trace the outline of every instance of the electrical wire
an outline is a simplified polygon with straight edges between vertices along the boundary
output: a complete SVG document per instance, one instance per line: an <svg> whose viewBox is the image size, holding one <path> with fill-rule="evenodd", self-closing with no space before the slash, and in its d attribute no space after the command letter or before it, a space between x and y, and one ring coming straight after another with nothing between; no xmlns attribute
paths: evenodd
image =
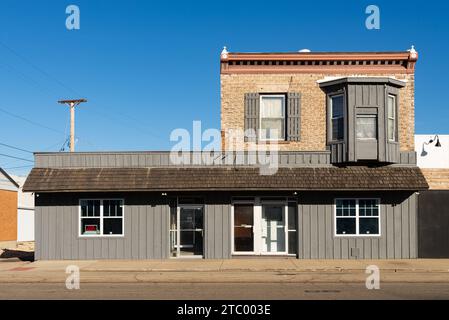
<svg viewBox="0 0 449 320"><path fill-rule="evenodd" d="M3 146L13 149L18 150L24 152L30 153L33 154L33 152L31 151L20 148L13 146L3 143L0 142L0 145Z"/></svg>
<svg viewBox="0 0 449 320"><path fill-rule="evenodd" d="M32 160L19 157L17 157L1 153L0 152L0 156L6 157L19 160L24 161L31 162L35 162Z"/></svg>

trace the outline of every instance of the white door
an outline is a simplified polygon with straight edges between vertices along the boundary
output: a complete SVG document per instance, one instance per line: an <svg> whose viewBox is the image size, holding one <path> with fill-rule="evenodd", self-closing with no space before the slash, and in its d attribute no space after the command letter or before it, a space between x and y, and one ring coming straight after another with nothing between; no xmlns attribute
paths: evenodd
<svg viewBox="0 0 449 320"><path fill-rule="evenodd" d="M261 249L262 253L286 253L286 235L285 228L286 224L285 213L285 206L282 204L262 204L261 235Z"/></svg>

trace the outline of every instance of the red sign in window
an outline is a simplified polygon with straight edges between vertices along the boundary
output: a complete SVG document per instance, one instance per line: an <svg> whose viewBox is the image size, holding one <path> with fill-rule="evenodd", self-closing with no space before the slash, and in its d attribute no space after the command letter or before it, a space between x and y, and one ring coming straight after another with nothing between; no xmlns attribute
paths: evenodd
<svg viewBox="0 0 449 320"><path fill-rule="evenodd" d="M95 225L86 225L85 227L85 231L88 232L96 232L97 230L97 226Z"/></svg>

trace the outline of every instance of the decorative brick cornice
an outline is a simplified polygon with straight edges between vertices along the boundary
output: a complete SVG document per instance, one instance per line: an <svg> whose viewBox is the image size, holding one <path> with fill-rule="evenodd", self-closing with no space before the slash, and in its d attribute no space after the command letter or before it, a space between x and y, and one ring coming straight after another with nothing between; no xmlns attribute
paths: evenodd
<svg viewBox="0 0 449 320"><path fill-rule="evenodd" d="M359 73L384 73L407 74L413 74L418 57L418 53L413 49L403 52L338 52L334 53L324 52L261 53L235 53L227 52L221 55L221 74L262 73L340 73L338 74L346 73L350 74Z"/></svg>

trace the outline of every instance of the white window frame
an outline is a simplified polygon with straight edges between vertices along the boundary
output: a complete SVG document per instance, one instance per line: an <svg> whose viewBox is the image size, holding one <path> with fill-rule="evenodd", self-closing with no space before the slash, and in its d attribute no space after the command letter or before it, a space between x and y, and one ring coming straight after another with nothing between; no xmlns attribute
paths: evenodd
<svg viewBox="0 0 449 320"><path fill-rule="evenodd" d="M125 231L125 200L122 198L85 198L79 199L78 210L78 237L83 238L117 238L124 237ZM81 233L81 218L100 218L100 228L101 234L90 234L86 235ZM100 201L100 216L96 217L82 217L81 212L81 201ZM122 234L102 234L104 229L103 226L103 222L105 218L122 218ZM122 217L113 216L115 217L104 217L103 213L104 211L103 202L106 201L111 201L109 200L122 201Z"/></svg>
<svg viewBox="0 0 449 320"><path fill-rule="evenodd" d="M259 135L259 140L262 141L285 141L286 131L286 99L285 95L277 94L279 95L273 94L261 94L259 98L259 107L260 105L261 107L263 98L266 97L282 98L282 102L283 122L283 129L282 136L284 137L277 139L269 139L263 138L261 125L262 127L262 113L260 109L259 112L259 129L258 127Z"/></svg>
<svg viewBox="0 0 449 320"><path fill-rule="evenodd" d="M333 94L329 96L330 109L329 116L330 125L329 140L333 142L339 141L343 141L344 139L345 134L344 125L343 128L343 137L339 139L334 139L333 136L333 120L342 118L343 120L343 125L345 121L345 106L346 102L345 99L345 94L343 93L336 93L338 94ZM343 99L343 113L341 117L335 118L333 116L333 98L340 97L340 95Z"/></svg>
<svg viewBox="0 0 449 320"><path fill-rule="evenodd" d="M267 256L273 256L277 255L282 256L289 256L296 257L297 255L288 253L288 204L293 202L287 198L283 198L278 200L262 200L261 197L254 197L254 199L240 200L237 199L232 201L231 208L231 255L244 255ZM262 252L262 242L261 238L262 232L262 205L279 205L279 203L283 205L284 222L285 250L284 252ZM234 204L249 204L253 205L253 251L235 251L234 230Z"/></svg>
<svg viewBox="0 0 449 320"><path fill-rule="evenodd" d="M381 237L382 233L381 232L381 203L380 198L335 198L334 201L334 237ZM360 234L359 225L360 217L359 212L359 200L376 200L378 207L378 227L379 231L378 234ZM338 217L339 218L356 218L356 234L337 234L337 201L343 200L351 200L356 202L356 215L352 216ZM368 217L372 218L375 216L370 216ZM361 218L366 218L363 215Z"/></svg>
<svg viewBox="0 0 449 320"><path fill-rule="evenodd" d="M392 142L396 142L396 120L397 114L396 116L397 110L396 112L397 106L397 96L392 94L388 94L387 103L387 111L386 109L387 115L387 128L386 128L388 140ZM389 98L393 98L393 117L391 118L388 113L388 100ZM389 134L388 127L389 129L389 120L393 120L394 125L393 128L393 139L390 139Z"/></svg>

